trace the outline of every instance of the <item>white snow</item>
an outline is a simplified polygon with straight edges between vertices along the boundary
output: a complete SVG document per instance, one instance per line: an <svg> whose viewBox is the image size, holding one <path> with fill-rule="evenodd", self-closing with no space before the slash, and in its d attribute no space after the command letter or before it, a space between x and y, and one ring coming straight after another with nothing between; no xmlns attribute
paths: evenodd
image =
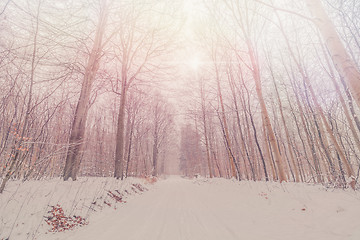
<svg viewBox="0 0 360 240"><path fill-rule="evenodd" d="M335 240L360 240L360 193L351 190L327 189L322 186L290 183L276 183L254 182L219 179L200 179L190 180L178 177L171 177L160 181L152 186L145 185L150 190L140 194L135 194L126 199L127 203L119 203L116 210L109 207L98 208L96 212L89 210L89 203L109 189L125 189L135 182L144 184L144 180L129 179L124 182L108 179L104 180L91 178L73 182L48 181L42 184L38 182L32 182L21 184L12 182L5 195L0 195L0 239L8 236L10 227L6 227L3 235L4 221L8 223L18 216L17 224L21 224L20 218L27 227L15 227L10 239L37 239L58 239L89 240L94 239L159 240L164 239L171 240L182 239L209 240L213 239L276 240L318 239ZM87 217L89 224L71 231L56 233L46 233L47 227L42 217L46 212L44 205L51 205L57 202L63 203L65 212ZM9 210L3 205L11 195L13 197L7 205L13 207ZM50 192L47 184L58 187ZM85 200L83 196L88 196L89 200ZM35 229L37 233L33 235Z"/></svg>
<svg viewBox="0 0 360 240"><path fill-rule="evenodd" d="M45 239L49 238L51 228L45 221L45 217L50 215L51 206L60 205L64 210L65 216L71 216L75 215L84 217L91 223L91 216L111 210L113 212L115 208L126 203L119 203L107 194L109 190L118 195L116 190L124 195L124 202L142 193L131 184L140 184L149 189L149 184L143 179L129 178L123 181L117 180L113 178L81 178L77 181L64 181L58 179L35 181L10 181L6 187L4 192L0 196L0 239L20 240L25 239L36 239L40 238Z"/></svg>

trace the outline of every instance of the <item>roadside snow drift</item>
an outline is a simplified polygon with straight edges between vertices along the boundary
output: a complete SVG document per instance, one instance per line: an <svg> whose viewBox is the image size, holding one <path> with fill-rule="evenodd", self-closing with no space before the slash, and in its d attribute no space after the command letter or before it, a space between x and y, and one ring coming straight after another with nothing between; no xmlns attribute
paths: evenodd
<svg viewBox="0 0 360 240"><path fill-rule="evenodd" d="M92 215L109 210L113 211L133 197L147 191L150 184L144 179L127 178L126 180L122 181L111 178L81 178L77 181L63 181L59 179L36 181L25 181L27 182L15 181L9 182L3 194L0 194L0 239L18 240L25 239L47 239L52 234L65 231L73 230L84 226L91 222Z"/></svg>

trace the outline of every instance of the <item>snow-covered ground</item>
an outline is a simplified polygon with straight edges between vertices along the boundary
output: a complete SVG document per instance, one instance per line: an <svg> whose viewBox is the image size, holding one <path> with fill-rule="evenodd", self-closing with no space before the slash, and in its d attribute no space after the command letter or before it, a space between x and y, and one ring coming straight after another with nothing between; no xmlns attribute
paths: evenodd
<svg viewBox="0 0 360 240"><path fill-rule="evenodd" d="M351 190L329 189L319 186L289 183L242 182L222 179L200 179L190 180L177 177L171 177L160 181L153 185L145 184L143 179L129 179L124 182L108 179L82 179L77 182L50 181L41 183L37 182L30 182L22 184L11 183L4 195L0 195L0 238L6 238L13 228L10 239L58 239L89 240L93 239L162 240L188 239L203 240L220 239L271 240L292 239L360 240L360 194ZM49 228L43 218L49 209L46 205L53 205L58 203L63 206L65 214L83 216L88 220L89 224L71 231L54 233L48 232ZM110 208L104 204L94 210L89 207L96 198L98 202L105 201L99 196L106 196L107 190L118 190L122 193L130 191L135 182L151 190L131 194L126 203L117 203L115 211L113 202ZM52 185L57 189L48 189ZM18 220L13 224L14 219Z"/></svg>
<svg viewBox="0 0 360 240"><path fill-rule="evenodd" d="M91 222L91 216L99 214L105 214L109 211L115 213L117 208L122 205L151 188L151 184L147 180L143 179L128 178L123 181L117 180L113 178L81 178L77 181L69 181L65 182L59 179L20 182L22 181L12 181L8 183L3 194L0 194L0 240L5 239L13 240L32 239L48 239L52 232L52 225L48 225L46 221L48 219L51 223L55 223L56 218L50 219L46 218L54 215L49 211L53 210L53 206L57 209L63 210L63 214L62 221L66 221L70 224L74 222L76 218L74 216L79 216L86 219L86 223ZM57 228L60 230L67 227ZM60 213L55 216L59 217ZM138 187L142 188L139 191Z"/></svg>

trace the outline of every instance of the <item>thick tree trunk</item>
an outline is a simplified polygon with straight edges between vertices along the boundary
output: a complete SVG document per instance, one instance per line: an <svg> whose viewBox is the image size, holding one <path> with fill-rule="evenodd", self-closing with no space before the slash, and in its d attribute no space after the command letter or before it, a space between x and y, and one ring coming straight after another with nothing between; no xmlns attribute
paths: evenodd
<svg viewBox="0 0 360 240"><path fill-rule="evenodd" d="M102 39L104 32L106 21L106 17L107 15L105 11L106 7L102 7L102 11L100 14L98 26L92 51L91 51L88 62L86 67L80 95L75 112L75 114L71 129L71 132L69 140L69 145L67 153L66 160L63 177L65 181L71 178L75 180L80 167L81 155L81 151L82 151L85 132L87 116L92 85L99 67L99 62L101 54L102 43Z"/></svg>
<svg viewBox="0 0 360 240"><path fill-rule="evenodd" d="M125 78L124 80L123 78L122 84L122 88L120 102L118 118L117 126L116 143L115 160L115 164L114 177L118 179L123 179L124 176L123 169L124 145L124 129L125 109L127 89Z"/></svg>
<svg viewBox="0 0 360 240"><path fill-rule="evenodd" d="M355 63L351 58L347 52L338 34L334 25L328 16L320 0L305 0L306 3L310 11L314 17L314 22L318 28L327 47L329 51L334 64L337 70L342 77L344 77L357 104L360 108L360 73Z"/></svg>
<svg viewBox="0 0 360 240"><path fill-rule="evenodd" d="M282 157L279 150L278 145L277 146L275 135L272 128L269 117L268 113L264 100L262 96L261 88L258 83L257 85L259 85L256 87L259 98L261 110L262 111L264 124L268 134L270 143L274 152L274 156L276 164L278 168L279 176L279 180L280 182L285 181L287 180L284 172L283 161Z"/></svg>
<svg viewBox="0 0 360 240"><path fill-rule="evenodd" d="M265 151L265 155L267 158L269 163L270 163L272 174L272 180L275 181L278 179L278 175L276 170L275 163L271 155L270 148L268 144L268 137L264 123L263 121L262 128L264 143Z"/></svg>
<svg viewBox="0 0 360 240"><path fill-rule="evenodd" d="M236 112L237 125L238 127L241 140L240 148L243 153L244 154L246 155L246 159L243 155L244 168L245 176L246 174L246 179L249 180L249 176L248 173L246 160L250 163L251 162L250 157L250 155L248 149L246 145L246 141L244 136L244 132L243 131L240 117L239 113L239 109L238 104L236 100L236 95L237 94L233 93L234 97L234 101Z"/></svg>
<svg viewBox="0 0 360 240"><path fill-rule="evenodd" d="M270 143L273 150L275 161L278 169L279 179L280 182L288 180L287 179L285 175L284 168L283 159L281 155L277 144L276 139L270 120L269 116L263 96L262 91L261 83L260 74L259 68L255 58L253 49L249 40L248 39L247 43L252 66L253 70L253 76L256 88L256 90L261 109L262 118L264 122L264 124L268 134Z"/></svg>

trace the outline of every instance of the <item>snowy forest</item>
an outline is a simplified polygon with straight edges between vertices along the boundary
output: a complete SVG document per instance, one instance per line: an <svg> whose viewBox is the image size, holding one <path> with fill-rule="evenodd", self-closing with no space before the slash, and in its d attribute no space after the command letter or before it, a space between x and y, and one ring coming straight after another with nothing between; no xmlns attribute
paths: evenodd
<svg viewBox="0 0 360 240"><path fill-rule="evenodd" d="M0 0L0 215L7 214L1 205L9 201L12 191L27 183L42 184L56 181L63 186L78 186L83 179L102 179L123 186L131 186L136 194L145 191L141 179L152 186L164 176L175 175L201 182L230 179L232 184L244 184L257 181L261 184L292 184L295 189L303 184L354 194L359 206L360 140L360 1L354 0L151 0ZM0 224L0 239L17 239L11 235L16 224L9 228L5 216ZM116 202L122 202L122 193L113 191L107 195ZM38 239L33 235L26 235L18 239ZM203 239L182 237L169 239ZM235 236L222 239L240 239ZM104 200L103 205L112 205Z"/></svg>

